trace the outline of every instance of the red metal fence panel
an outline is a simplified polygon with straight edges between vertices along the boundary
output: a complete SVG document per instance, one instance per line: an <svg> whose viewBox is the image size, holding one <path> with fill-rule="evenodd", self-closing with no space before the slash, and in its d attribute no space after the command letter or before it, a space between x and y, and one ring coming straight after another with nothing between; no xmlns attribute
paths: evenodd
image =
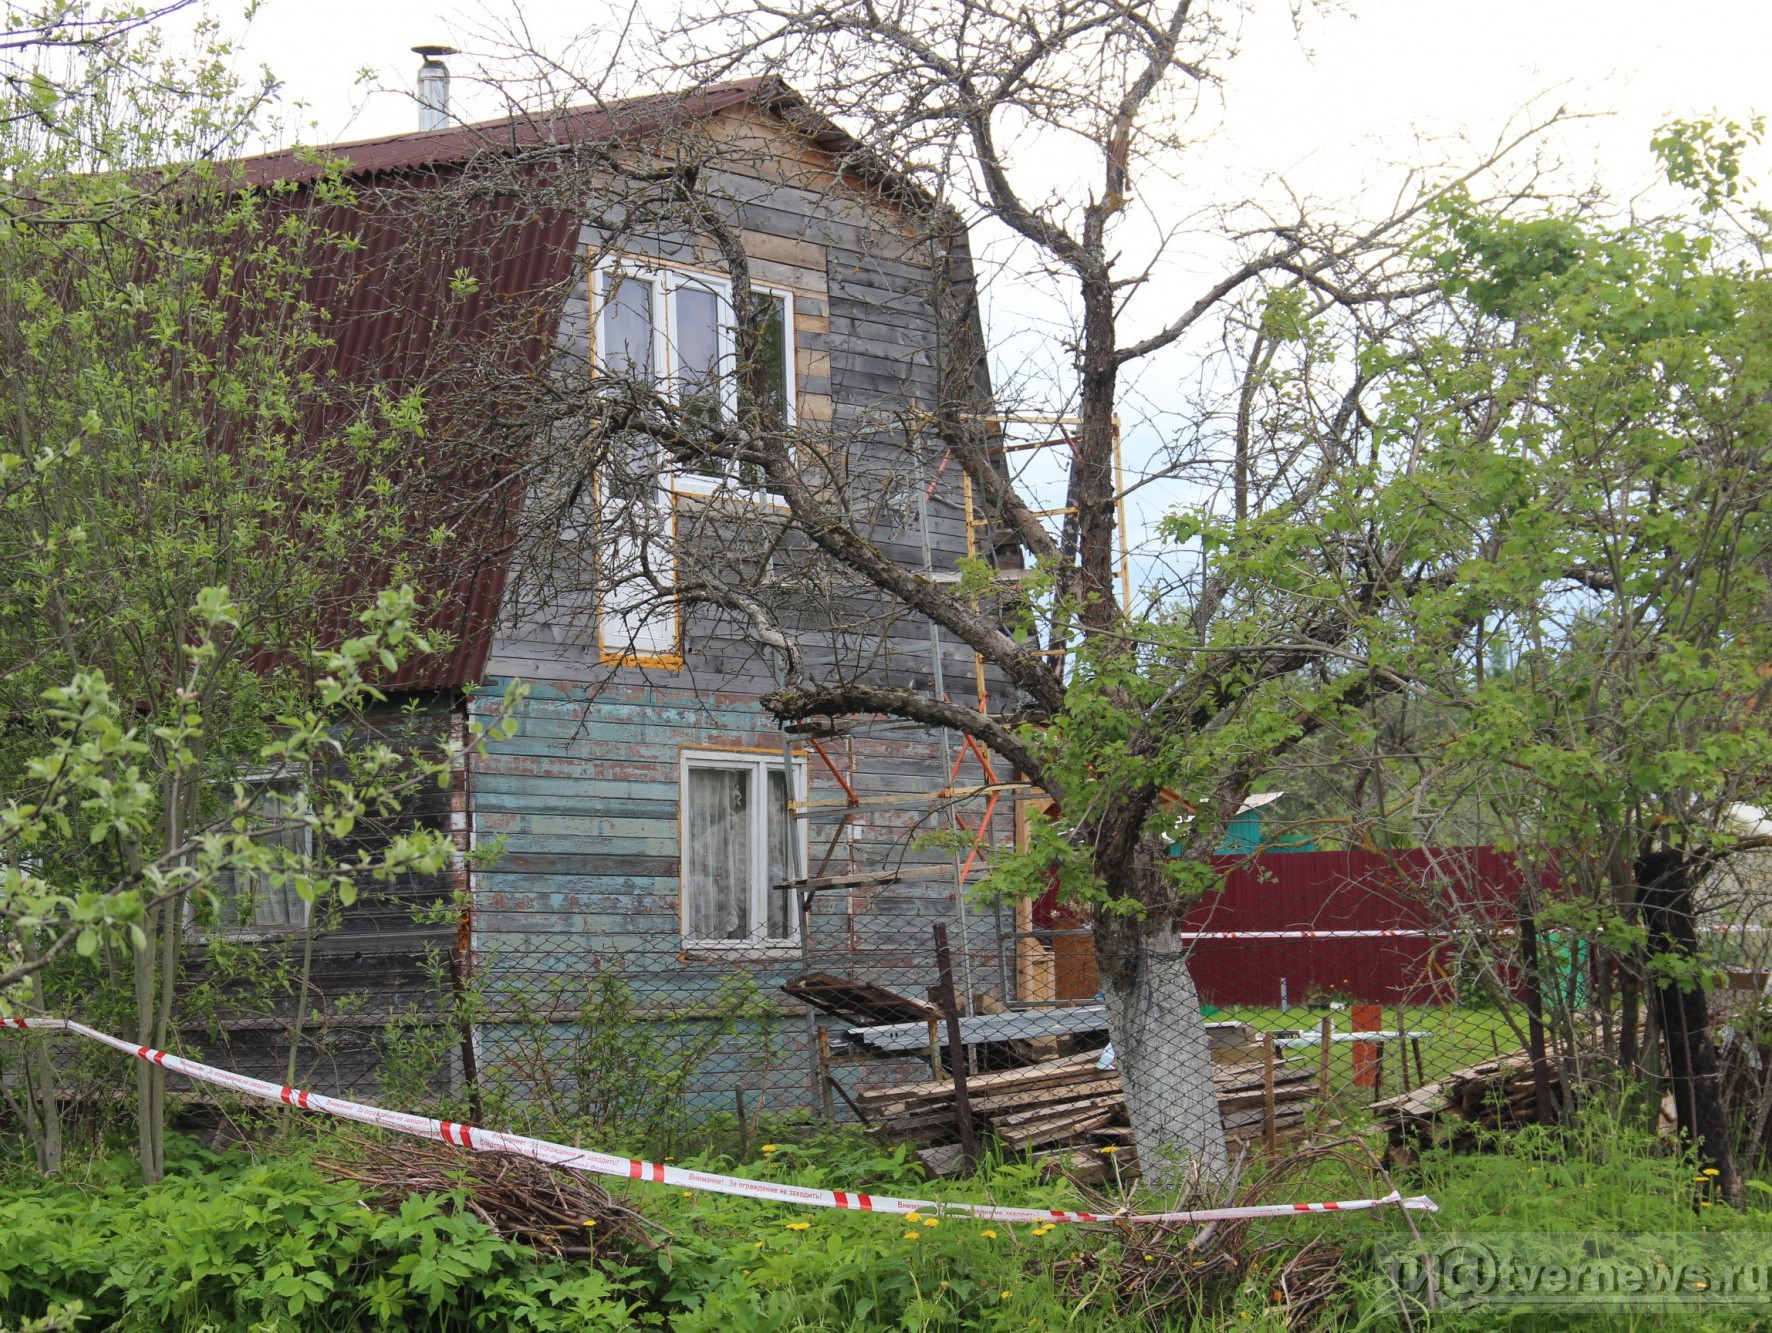
<svg viewBox="0 0 1772 1333"><path fill-rule="evenodd" d="M1219 860L1224 885L1191 910L1182 928L1186 932L1406 930L1436 932L1510 923L1522 875L1512 856L1487 846L1376 852L1350 851L1295 852ZM1402 938L1259 940L1199 940L1192 943L1192 972L1203 1002L1219 1006L1299 1004L1317 998L1379 1002L1450 1002L1455 988L1451 947L1440 938Z"/></svg>

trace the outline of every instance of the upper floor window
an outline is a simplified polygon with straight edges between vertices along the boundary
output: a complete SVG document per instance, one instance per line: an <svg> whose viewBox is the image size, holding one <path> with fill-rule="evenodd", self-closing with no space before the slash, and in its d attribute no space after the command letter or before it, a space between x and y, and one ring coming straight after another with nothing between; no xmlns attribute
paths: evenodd
<svg viewBox="0 0 1772 1333"><path fill-rule="evenodd" d="M735 414L741 376L761 409L784 422L791 422L794 402L792 319L792 298L788 293L752 287L759 337L757 355L749 366L740 366L730 283L717 275L624 259L601 267L595 277L595 364L600 371L650 381L695 416L710 422ZM720 486L755 487L762 478L743 475L737 466L711 464L679 478L693 491L708 492Z"/></svg>

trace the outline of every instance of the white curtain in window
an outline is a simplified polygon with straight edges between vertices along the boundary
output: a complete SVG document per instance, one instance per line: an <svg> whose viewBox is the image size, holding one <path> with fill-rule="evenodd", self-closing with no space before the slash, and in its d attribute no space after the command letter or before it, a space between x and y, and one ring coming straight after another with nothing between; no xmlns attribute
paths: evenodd
<svg viewBox="0 0 1772 1333"><path fill-rule="evenodd" d="M785 882L789 877L788 839L791 826L788 818L786 785L783 772L778 766L767 769L768 797L767 815L769 856L767 894L767 938L780 940L791 939L794 934L794 919L797 913L796 893L777 891L771 886Z"/></svg>
<svg viewBox="0 0 1772 1333"><path fill-rule="evenodd" d="M685 284L676 290L674 317L671 330L674 357L679 381L679 392L686 401L706 398L717 411L719 401L719 377L722 370L721 357L720 299L711 289Z"/></svg>
<svg viewBox="0 0 1772 1333"><path fill-rule="evenodd" d="M688 938L704 940L742 940L752 934L750 903L753 850L749 793L750 774L747 770L692 766L688 771L685 835L687 839L685 894Z"/></svg>

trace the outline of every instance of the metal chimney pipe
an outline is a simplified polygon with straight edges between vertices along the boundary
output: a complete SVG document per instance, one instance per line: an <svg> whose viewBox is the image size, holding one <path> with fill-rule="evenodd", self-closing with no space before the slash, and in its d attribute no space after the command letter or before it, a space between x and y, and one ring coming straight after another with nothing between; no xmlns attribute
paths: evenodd
<svg viewBox="0 0 1772 1333"><path fill-rule="evenodd" d="M446 128L451 122L449 107L449 69L440 57L456 54L456 48L440 45L421 45L410 49L425 58L418 75L419 129L425 131Z"/></svg>

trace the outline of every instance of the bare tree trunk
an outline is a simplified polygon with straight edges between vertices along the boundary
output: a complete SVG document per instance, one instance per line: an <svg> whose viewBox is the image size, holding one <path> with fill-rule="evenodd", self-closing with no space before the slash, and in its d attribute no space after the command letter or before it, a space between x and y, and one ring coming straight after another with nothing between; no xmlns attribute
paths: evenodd
<svg viewBox="0 0 1772 1333"><path fill-rule="evenodd" d="M1228 1158L1211 1068L1210 1047L1186 957L1168 925L1152 930L1147 922L1097 916L1096 933L1098 968L1108 1009L1109 1028L1144 1179L1159 1187L1222 1178L1228 1173Z"/></svg>
<svg viewBox="0 0 1772 1333"><path fill-rule="evenodd" d="M1640 990L1638 960L1634 948L1630 953L1618 955L1621 991L1618 1064L1628 1080L1634 1080L1639 1076L1640 1046Z"/></svg>
<svg viewBox="0 0 1772 1333"><path fill-rule="evenodd" d="M163 1172L163 1126L160 1097L164 1082L155 1078L164 1071L146 1060L135 1062L136 1072L138 1143L141 1170L144 1183L153 1184L160 1180ZM147 937L146 943L136 949L134 957L134 991L137 1013L137 1041L144 1046L151 1045L157 1013L155 982L156 974L156 944L166 906L150 910L142 924Z"/></svg>
<svg viewBox="0 0 1772 1333"><path fill-rule="evenodd" d="M1731 1203L1739 1204L1743 1188L1736 1168L1732 1131L1722 1097L1722 1086L1715 1046L1710 1037L1707 996L1697 977L1656 976L1649 994L1666 1044L1668 1074L1680 1132L1696 1149L1702 1163L1716 1170L1718 1192ZM1652 954L1666 954L1682 962L1696 963L1698 956L1694 892L1700 862L1676 850L1646 853L1637 863L1639 900Z"/></svg>
<svg viewBox="0 0 1772 1333"><path fill-rule="evenodd" d="M1555 1108L1550 1095L1550 1069L1545 1046L1540 962L1535 919L1530 910L1520 912L1517 920L1525 984L1525 998L1528 1020L1528 1042L1533 1078L1535 1115L1539 1125L1550 1125L1556 1122Z"/></svg>

